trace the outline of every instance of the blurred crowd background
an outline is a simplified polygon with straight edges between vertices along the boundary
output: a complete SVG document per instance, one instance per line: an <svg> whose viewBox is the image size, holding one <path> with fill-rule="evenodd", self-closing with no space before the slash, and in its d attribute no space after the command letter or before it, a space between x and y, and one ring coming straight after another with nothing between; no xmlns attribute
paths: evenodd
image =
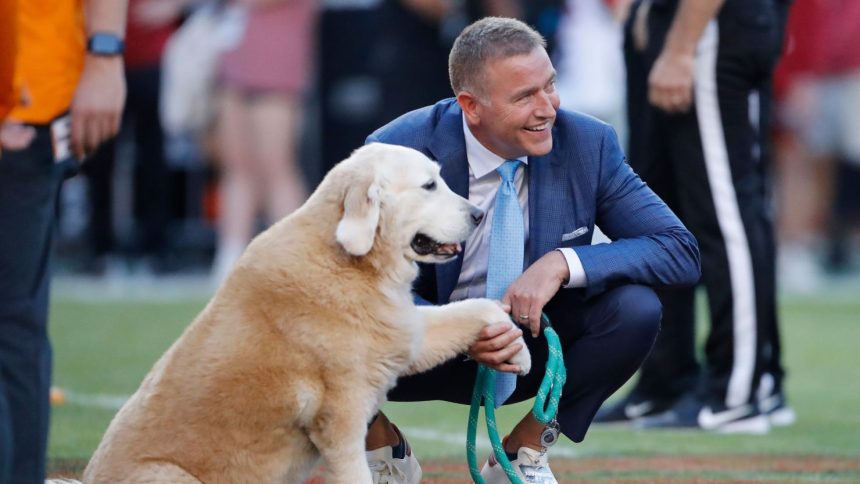
<svg viewBox="0 0 860 484"><path fill-rule="evenodd" d="M454 38L469 22L486 15L518 16L537 28L548 40L558 79L562 107L586 112L612 124L623 138L627 130L621 33L631 0L254 0L130 0L126 45L128 99L120 135L88 160L81 174L66 183L62 195L57 243L59 272L104 277L137 275L198 274L219 281L254 234L298 207L330 168L362 143L370 131L404 113L452 95L447 76L447 56ZM779 282L783 289L812 292L825 280L857 276L860 208L860 0L795 0L790 14L783 56L777 71L772 119L771 193L779 240Z"/></svg>

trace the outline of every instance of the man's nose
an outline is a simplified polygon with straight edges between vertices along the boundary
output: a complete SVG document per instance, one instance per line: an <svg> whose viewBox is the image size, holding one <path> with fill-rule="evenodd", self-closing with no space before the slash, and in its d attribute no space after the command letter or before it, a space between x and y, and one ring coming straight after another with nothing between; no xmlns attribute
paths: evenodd
<svg viewBox="0 0 860 484"><path fill-rule="evenodd" d="M544 92L541 92L538 96L538 104L536 114L541 117L553 117L556 113L556 107L553 101L553 94Z"/></svg>

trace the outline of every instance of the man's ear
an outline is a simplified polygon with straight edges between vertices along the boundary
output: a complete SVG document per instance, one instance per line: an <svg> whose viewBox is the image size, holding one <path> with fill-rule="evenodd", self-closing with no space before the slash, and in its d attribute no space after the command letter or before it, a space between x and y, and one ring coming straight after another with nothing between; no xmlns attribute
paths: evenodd
<svg viewBox="0 0 860 484"><path fill-rule="evenodd" d="M357 256L366 255L372 247L374 241L376 229L379 221L381 190L379 183L375 176L368 174L366 176L358 179L346 189L343 201L343 215L337 226L336 233L336 239L348 253Z"/></svg>
<svg viewBox="0 0 860 484"><path fill-rule="evenodd" d="M479 103L477 97L473 94L467 91L460 91L457 95L456 99L463 112L467 122L470 125L476 125L480 123Z"/></svg>

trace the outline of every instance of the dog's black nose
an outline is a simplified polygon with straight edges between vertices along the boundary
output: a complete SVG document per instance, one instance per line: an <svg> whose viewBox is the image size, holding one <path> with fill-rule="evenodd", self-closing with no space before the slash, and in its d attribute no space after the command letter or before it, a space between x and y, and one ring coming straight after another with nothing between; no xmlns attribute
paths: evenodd
<svg viewBox="0 0 860 484"><path fill-rule="evenodd" d="M484 216L484 212L480 209L476 207L472 207L470 210L470 215L473 222L475 226L478 226L482 220Z"/></svg>

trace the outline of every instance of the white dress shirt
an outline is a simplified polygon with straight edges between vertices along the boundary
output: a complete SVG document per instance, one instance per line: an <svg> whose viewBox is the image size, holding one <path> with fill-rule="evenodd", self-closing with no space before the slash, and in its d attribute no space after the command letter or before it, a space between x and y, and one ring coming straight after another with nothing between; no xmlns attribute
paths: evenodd
<svg viewBox="0 0 860 484"><path fill-rule="evenodd" d="M449 300L454 301L470 298L485 297L487 268L489 256L490 228L494 213L494 206L496 194L501 182L501 177L496 170L500 166L507 160L493 153L481 144L471 132L464 118L463 123L467 158L469 166L469 201L479 207L485 214L480 224L465 242L464 257L457 284ZM528 267L529 228L528 191L527 168L528 160L526 156L518 158L523 164L515 173L514 184L517 190L519 203L523 211L525 250L524 264ZM584 287L586 280L585 273L579 258L572 248L560 248L568 264L571 278L565 287Z"/></svg>

